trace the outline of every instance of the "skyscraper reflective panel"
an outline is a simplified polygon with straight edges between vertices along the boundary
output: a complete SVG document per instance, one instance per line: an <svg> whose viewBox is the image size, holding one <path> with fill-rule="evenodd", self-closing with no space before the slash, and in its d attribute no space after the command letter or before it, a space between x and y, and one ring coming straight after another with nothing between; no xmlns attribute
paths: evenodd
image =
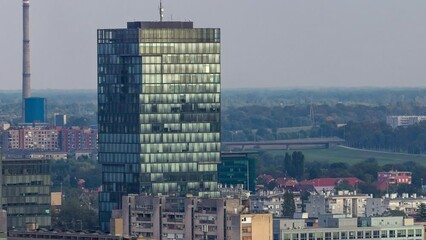
<svg viewBox="0 0 426 240"><path fill-rule="evenodd" d="M198 196L218 196L217 187L217 164L220 160L220 83L221 79L220 52L220 28L193 28L193 22L130 22L126 29L108 29L98 30L98 105L99 139L99 161L102 165L103 191L100 195L100 214L101 228L107 231L112 209L121 207L121 195L132 193L144 193L153 195L174 193L178 195L192 194Z"/></svg>

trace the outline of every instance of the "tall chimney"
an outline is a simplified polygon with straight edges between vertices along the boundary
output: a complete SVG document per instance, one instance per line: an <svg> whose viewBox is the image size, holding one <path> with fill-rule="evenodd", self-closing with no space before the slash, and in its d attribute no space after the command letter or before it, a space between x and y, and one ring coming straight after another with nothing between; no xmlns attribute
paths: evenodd
<svg viewBox="0 0 426 240"><path fill-rule="evenodd" d="M23 83L22 94L22 113L23 121L25 124L25 98L31 97L31 89L30 60L30 50L29 27L29 0L23 0L23 80L22 85Z"/></svg>

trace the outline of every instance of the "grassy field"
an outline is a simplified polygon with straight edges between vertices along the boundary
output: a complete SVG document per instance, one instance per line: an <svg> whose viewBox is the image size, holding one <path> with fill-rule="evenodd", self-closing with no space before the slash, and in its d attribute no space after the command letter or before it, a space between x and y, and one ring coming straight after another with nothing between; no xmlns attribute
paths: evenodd
<svg viewBox="0 0 426 240"><path fill-rule="evenodd" d="M334 146L328 149L300 149L296 151L302 151L305 156L305 160L308 162L316 161L333 163L334 162L344 162L348 164L354 164L365 160L369 158L374 158L378 161L380 165L399 163L402 163L408 161L413 161L421 165L426 166L426 155L418 155L408 154L394 153L371 151L367 150L351 149L340 146ZM286 151L284 150L270 150L270 153L274 155L284 155ZM294 150L290 150L287 152L291 152Z"/></svg>

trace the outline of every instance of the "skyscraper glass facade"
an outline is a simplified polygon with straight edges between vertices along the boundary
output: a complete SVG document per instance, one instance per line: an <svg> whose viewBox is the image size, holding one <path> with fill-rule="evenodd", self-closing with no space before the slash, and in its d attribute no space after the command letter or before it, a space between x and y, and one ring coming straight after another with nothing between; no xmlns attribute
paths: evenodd
<svg viewBox="0 0 426 240"><path fill-rule="evenodd" d="M192 22L131 22L126 29L110 29L98 30L98 111L99 133L99 161L102 165L103 191L100 195L100 214L101 228L107 231L112 209L121 207L121 195L130 193L167 194L174 193L179 195L192 194L198 196L218 196L217 187L217 164L220 159L220 29L212 28L193 28Z"/></svg>

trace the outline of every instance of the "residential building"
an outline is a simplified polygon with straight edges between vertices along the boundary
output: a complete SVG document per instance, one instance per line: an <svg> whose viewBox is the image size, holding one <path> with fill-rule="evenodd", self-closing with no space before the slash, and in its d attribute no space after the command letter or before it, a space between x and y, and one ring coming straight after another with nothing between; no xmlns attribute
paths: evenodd
<svg viewBox="0 0 426 240"><path fill-rule="evenodd" d="M46 100L45 98L37 97L28 97L24 99L25 103L25 123L33 124L36 123L46 123Z"/></svg>
<svg viewBox="0 0 426 240"><path fill-rule="evenodd" d="M371 198L366 200L366 204L365 215L366 217L375 216L380 216L388 210L387 205L385 202L384 198Z"/></svg>
<svg viewBox="0 0 426 240"><path fill-rule="evenodd" d="M244 200L248 200L251 194L250 191L245 189L243 185L240 184L236 185L228 186L220 184L218 184L218 190L220 193L220 197L225 198L236 198Z"/></svg>
<svg viewBox="0 0 426 240"><path fill-rule="evenodd" d="M310 217L316 218L323 214L339 214L352 217L361 217L365 216L366 200L372 198L370 195L364 194L356 194L356 192L343 191L339 191L337 195L331 194L325 194L311 195L306 203L306 211Z"/></svg>
<svg viewBox="0 0 426 240"><path fill-rule="evenodd" d="M60 128L59 131L60 132L59 139L59 143L62 151L74 154L80 151L84 151L95 152L97 148L97 141L98 133L96 129L89 128L83 127L69 127L67 128Z"/></svg>
<svg viewBox="0 0 426 240"><path fill-rule="evenodd" d="M421 203L426 204L426 198L423 196L418 196L415 194L410 195L405 193L399 196L395 193L393 194L385 194L385 196L381 198L377 198L367 199L366 204L366 216L376 216L381 215L387 211L392 210L397 210L402 211L408 215L414 216Z"/></svg>
<svg viewBox="0 0 426 240"><path fill-rule="evenodd" d="M384 191L388 191L390 186L391 187L398 186L398 185L405 184L410 185L412 182L412 172L392 171L394 170L387 172L378 172L377 175L377 186L379 190Z"/></svg>
<svg viewBox="0 0 426 240"><path fill-rule="evenodd" d="M305 221L300 219L274 219L274 240L339 240L354 239L358 240L365 239L402 239L423 240L424 234L424 225L415 225L413 219L401 217L380 217L358 218L349 218L341 216L331 215L322 215L318 221L318 227L307 227Z"/></svg>
<svg viewBox="0 0 426 240"><path fill-rule="evenodd" d="M102 166L103 176L103 191L100 195L99 213L102 230L108 231L112 210L121 207L122 195L143 193L150 194L170 194L218 197L217 184L217 165L220 161L220 28L194 28L192 22L163 22L129 22L125 29L98 29L98 88L99 162Z"/></svg>
<svg viewBox="0 0 426 240"><path fill-rule="evenodd" d="M204 239L218 240L233 239L240 239L238 238L231 238L232 234L231 218L235 215L239 217L245 208L241 199L223 198L201 198L197 197L157 196L130 195L128 196L123 196L122 206L121 210L114 210L112 215L111 224L111 230L113 235L139 237L146 239L166 240L171 239L181 240ZM240 231L241 229L234 225L235 231Z"/></svg>
<svg viewBox="0 0 426 240"><path fill-rule="evenodd" d="M7 225L9 229L26 229L28 223L34 224L40 227L49 228L51 224L50 205L50 191L51 187L50 164L50 160L28 159L1 159L2 179L1 200L0 202L3 209L7 211Z"/></svg>
<svg viewBox="0 0 426 240"><path fill-rule="evenodd" d="M267 213L261 214L236 214L231 216L230 237L227 239L232 240L255 240L259 239L266 240L273 240L273 218L271 214Z"/></svg>
<svg viewBox="0 0 426 240"><path fill-rule="evenodd" d="M276 217L282 217L283 206L284 202L284 195L286 191L281 189L277 190L268 191L270 190L259 191L255 194L250 196L250 212L255 213L269 213ZM299 192L293 192L295 204L295 212L302 212L302 202L301 197Z"/></svg>
<svg viewBox="0 0 426 240"><path fill-rule="evenodd" d="M407 126L417 124L422 121L426 120L426 116L387 116L386 119L386 123L392 127L392 128L396 128L400 126Z"/></svg>
<svg viewBox="0 0 426 240"><path fill-rule="evenodd" d="M37 158L42 155L46 158L57 159L63 159L65 154L74 154L82 151L86 154L90 154L96 152L97 148L97 130L83 127L54 127L56 128L39 126L34 127L30 126L26 126L22 127L9 129L3 132L3 148L7 156Z"/></svg>
<svg viewBox="0 0 426 240"><path fill-rule="evenodd" d="M341 184L345 183L349 185L354 188L356 188L358 184L364 182L360 180L360 179L352 177L348 177L350 178L317 178L309 180L307 180L299 182L298 187L300 190L307 191L315 191L319 193L333 192L339 184Z"/></svg>
<svg viewBox="0 0 426 240"><path fill-rule="evenodd" d="M255 179L255 159L250 157L249 156L250 152L221 152L221 163L218 164L218 179L219 183L229 186L234 185L243 184L244 188L253 192L255 191Z"/></svg>
<svg viewBox="0 0 426 240"><path fill-rule="evenodd" d="M56 128L40 127L21 127L7 130L3 137L3 149L7 152L19 151L23 150L42 151L59 151L60 147L58 141L59 132Z"/></svg>

